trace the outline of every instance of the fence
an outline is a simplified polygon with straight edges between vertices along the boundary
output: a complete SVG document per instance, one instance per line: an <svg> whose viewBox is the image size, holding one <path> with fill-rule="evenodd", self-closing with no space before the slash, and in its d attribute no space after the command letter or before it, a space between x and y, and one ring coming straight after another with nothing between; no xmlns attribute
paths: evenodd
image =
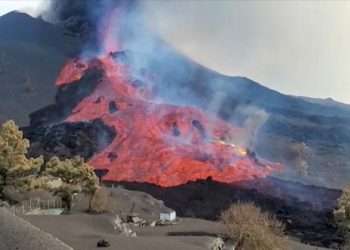
<svg viewBox="0 0 350 250"><path fill-rule="evenodd" d="M42 199L38 198L36 199L31 199L23 201L20 205L13 206L9 209L15 214L26 214L36 210L60 209L63 209L63 205L61 200L59 199Z"/></svg>

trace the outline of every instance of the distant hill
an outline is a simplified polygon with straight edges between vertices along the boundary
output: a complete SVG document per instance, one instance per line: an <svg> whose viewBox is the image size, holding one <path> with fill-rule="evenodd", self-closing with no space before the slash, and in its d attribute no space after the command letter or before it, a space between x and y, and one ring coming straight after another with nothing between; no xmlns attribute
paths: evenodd
<svg viewBox="0 0 350 250"><path fill-rule="evenodd" d="M302 99L303 99L308 102L322 104L320 105L325 105L337 107L342 109L346 109L346 110L350 111L350 104L348 104L340 102L337 101L332 98L324 98L326 99L318 98L302 97L298 97Z"/></svg>
<svg viewBox="0 0 350 250"><path fill-rule="evenodd" d="M62 65L67 58L77 52L80 45L77 39L66 36L63 29L59 28L40 19L36 19L22 13L16 12L12 12L0 17L0 82L1 86L0 91L1 100L0 111L0 122L9 119L14 119L21 125L25 125L29 123L28 114L53 102L56 91L55 87L53 83Z"/></svg>
<svg viewBox="0 0 350 250"><path fill-rule="evenodd" d="M289 166L287 171L280 175L284 178L291 178L307 182L330 186L341 186L346 184L350 178L350 110L349 106L329 100L328 101L285 95L264 86L245 77L235 77L225 76L204 67L185 57L162 41L158 41L157 51L132 51L127 55L129 62L139 74L146 70L153 80L155 91L159 99L179 105L193 105L217 114L223 118L241 126L251 126L255 140L247 145L259 155L272 161L279 161ZM9 119L15 119L20 125L27 125L29 114L53 103L56 90L54 84L57 74L66 59L77 54L82 43L78 37L68 36L63 28L17 12L12 12L0 18L0 96L1 100L0 113L0 122ZM309 166L309 176L301 177L296 174L300 163L299 152L295 149L294 145L305 145L303 158ZM260 129L255 131L256 126Z"/></svg>

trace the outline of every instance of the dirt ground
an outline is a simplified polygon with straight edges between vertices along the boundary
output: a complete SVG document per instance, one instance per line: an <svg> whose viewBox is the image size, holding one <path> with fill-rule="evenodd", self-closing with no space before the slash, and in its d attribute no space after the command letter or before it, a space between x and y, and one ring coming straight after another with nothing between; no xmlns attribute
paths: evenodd
<svg viewBox="0 0 350 250"><path fill-rule="evenodd" d="M58 239L34 226L21 218L17 217L8 210L0 206L0 250L48 250L46 249L54 250L72 250L72 248L68 246Z"/></svg>
<svg viewBox="0 0 350 250"><path fill-rule="evenodd" d="M127 214L131 210L136 213L141 217L150 220L157 219L160 211L166 208L162 202L143 192L131 191L122 188L119 188L111 190L109 205L110 212L104 214L96 215L88 214L83 211L87 207L86 199L80 196L76 201L72 213L68 215L29 215L23 216L23 218L42 230L51 234L77 250L92 250L99 249L96 245L97 241L103 239L107 240L112 245L107 249L124 250L187 250L199 250L210 249L211 242L218 236L223 235L225 230L224 225L218 222L211 221L193 218L179 218L179 222L175 225L151 227L131 227L137 233L137 237L128 237L115 231L113 227L113 220L116 213L123 215ZM323 249L300 244L293 240L289 240L292 249L299 250L299 249L310 250Z"/></svg>
<svg viewBox="0 0 350 250"><path fill-rule="evenodd" d="M97 249L96 244L98 240L105 239L111 243L111 249L120 250L161 250L165 249L170 250L201 250L210 249L210 244L217 235L222 233L224 229L220 223L197 219L181 218L178 225L140 228L133 228L137 233L137 237L129 237L121 235L115 232L112 225L112 216L108 215L99 215L77 214L75 215L47 216L26 216L25 219L45 231L57 237L72 247L77 250L93 250ZM299 249L310 250L322 249L301 244L294 241L290 240L291 248L297 250Z"/></svg>

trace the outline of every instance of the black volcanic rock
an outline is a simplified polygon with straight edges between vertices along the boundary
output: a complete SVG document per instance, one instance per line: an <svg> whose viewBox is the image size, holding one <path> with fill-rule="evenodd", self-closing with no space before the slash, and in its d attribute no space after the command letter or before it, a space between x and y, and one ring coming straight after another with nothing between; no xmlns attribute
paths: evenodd
<svg viewBox="0 0 350 250"><path fill-rule="evenodd" d="M102 76L102 72L97 69L91 69L79 80L70 84L65 85L59 88L55 100L56 100L55 104L46 107L30 114L30 126L33 127L61 122L70 114L71 114L78 103L84 98L90 95L96 87L100 80Z"/></svg>
<svg viewBox="0 0 350 250"><path fill-rule="evenodd" d="M35 157L42 155L47 159L53 156L58 156L61 158L71 158L75 156L80 156L86 159L91 158L96 153L102 150L111 143L116 135L115 129L106 126L101 120L96 120L91 122L65 123L61 123L54 125L29 127L23 128L24 134L31 142L31 146L29 151L29 155Z"/></svg>

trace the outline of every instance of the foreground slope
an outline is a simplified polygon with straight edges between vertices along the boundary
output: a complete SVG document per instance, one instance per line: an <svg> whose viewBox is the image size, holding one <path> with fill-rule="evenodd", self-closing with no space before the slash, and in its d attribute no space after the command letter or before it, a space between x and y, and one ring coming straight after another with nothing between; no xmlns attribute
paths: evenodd
<svg viewBox="0 0 350 250"><path fill-rule="evenodd" d="M46 249L55 250L72 250L72 248L67 245L53 236L43 231L24 220L18 217L13 214L8 210L0 206L0 221L1 225L0 236L0 249L5 250L48 250Z"/></svg>

